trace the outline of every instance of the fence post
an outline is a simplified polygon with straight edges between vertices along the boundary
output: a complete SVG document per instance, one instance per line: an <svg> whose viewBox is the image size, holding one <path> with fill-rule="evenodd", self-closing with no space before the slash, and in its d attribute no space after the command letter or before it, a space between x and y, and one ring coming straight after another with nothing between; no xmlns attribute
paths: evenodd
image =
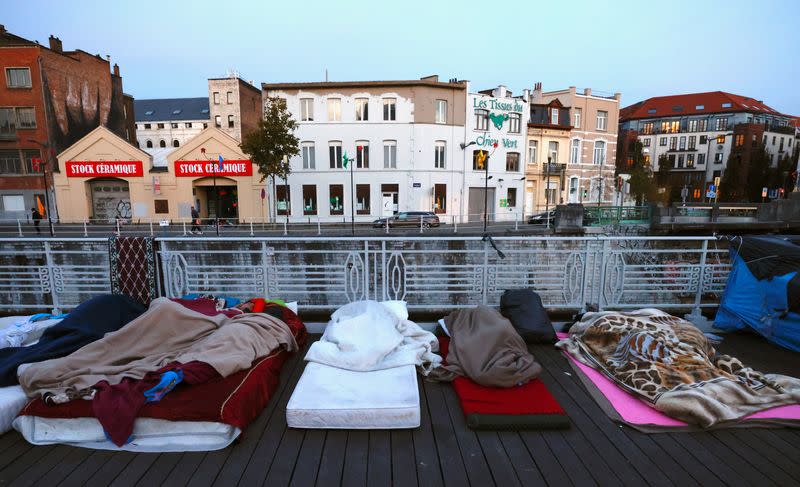
<svg viewBox="0 0 800 487"><path fill-rule="evenodd" d="M120 236L120 220L118 219L116 219L116 232L117 236Z"/></svg>
<svg viewBox="0 0 800 487"><path fill-rule="evenodd" d="M321 224L320 220L319 215L316 215L317 225L317 231L318 235L321 235Z"/></svg>
<svg viewBox="0 0 800 487"><path fill-rule="evenodd" d="M702 316L701 307L700 307L702 299L708 249L708 239L703 241L700 258L697 287L694 304L694 307L691 313L685 316L686 319L690 321L702 331L710 331L711 325L706 318Z"/></svg>
<svg viewBox="0 0 800 487"><path fill-rule="evenodd" d="M254 236L254 234L253 223L251 219L250 224L250 236Z"/></svg>
<svg viewBox="0 0 800 487"><path fill-rule="evenodd" d="M187 235L186 228L186 220L182 221L183 232L183 236L185 236Z"/></svg>
<svg viewBox="0 0 800 487"><path fill-rule="evenodd" d="M483 261L482 284L482 294L481 301L483 305L486 305L488 301L488 264L489 248L489 244L488 240L484 239L483 242L483 250L484 256Z"/></svg>
<svg viewBox="0 0 800 487"><path fill-rule="evenodd" d="M19 237L23 237L23 234L20 220L18 219L17 218L18 227Z"/></svg>
<svg viewBox="0 0 800 487"><path fill-rule="evenodd" d="M457 233L458 227L458 220L456 217L456 215L453 215L453 219L454 233Z"/></svg>
<svg viewBox="0 0 800 487"><path fill-rule="evenodd" d="M283 229L283 235L287 235L288 233L287 221L285 219L283 222L284 231Z"/></svg>
<svg viewBox="0 0 800 487"><path fill-rule="evenodd" d="M87 222L85 219L83 222L84 233L84 237L88 237L88 233Z"/></svg>
<svg viewBox="0 0 800 487"><path fill-rule="evenodd" d="M154 236L153 223L152 219L150 219L149 222L150 235L151 237Z"/></svg>
<svg viewBox="0 0 800 487"><path fill-rule="evenodd" d="M515 231L517 231L519 227L518 228L519 220L519 219L515 217ZM519 216L519 212L515 212L518 214L516 215L517 217Z"/></svg>
<svg viewBox="0 0 800 487"><path fill-rule="evenodd" d="M422 234L423 232L423 222L424 218L423 215L420 215L420 232L418 233Z"/></svg>
<svg viewBox="0 0 800 487"><path fill-rule="evenodd" d="M388 234L389 232L389 217L387 216L385 220L385 233Z"/></svg>
<svg viewBox="0 0 800 487"><path fill-rule="evenodd" d="M50 291L53 309L53 314L61 314L60 301L58 296L59 288L59 283L56 282L56 274L51 252L50 242L45 241L44 243L45 259L47 268L47 272L50 282Z"/></svg>

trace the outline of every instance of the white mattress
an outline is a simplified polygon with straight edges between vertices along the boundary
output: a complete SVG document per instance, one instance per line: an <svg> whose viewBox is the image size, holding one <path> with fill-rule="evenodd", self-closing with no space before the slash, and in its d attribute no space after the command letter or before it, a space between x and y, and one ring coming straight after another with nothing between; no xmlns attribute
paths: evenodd
<svg viewBox="0 0 800 487"><path fill-rule="evenodd" d="M27 441L36 445L63 444L80 447L106 450L142 452L173 452L218 450L227 447L240 435L241 431L237 428L223 423L192 421L172 421L148 418L137 418L134 424L133 441L119 448L106 438L103 428L96 418L76 418L68 419L46 418L31 416L21 416L13 421L13 427L20 432Z"/></svg>
<svg viewBox="0 0 800 487"><path fill-rule="evenodd" d="M11 429L13 421L29 400L20 386L16 385L17 386L0 387L0 435Z"/></svg>
<svg viewBox="0 0 800 487"><path fill-rule="evenodd" d="M296 428L351 429L391 429L414 428L420 426L420 411L417 373L414 364L376 371L360 372L341 369L309 361L287 405L286 416L288 426Z"/></svg>

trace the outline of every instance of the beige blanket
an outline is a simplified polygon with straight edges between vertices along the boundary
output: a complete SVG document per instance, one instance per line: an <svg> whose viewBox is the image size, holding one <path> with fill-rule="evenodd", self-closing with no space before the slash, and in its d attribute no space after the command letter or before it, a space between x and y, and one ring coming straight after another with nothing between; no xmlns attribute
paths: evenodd
<svg viewBox="0 0 800 487"><path fill-rule="evenodd" d="M512 387L539 377L542 369L510 322L494 309L484 306L454 311L445 318L445 324L451 338L446 359L447 364L432 370L430 377L436 380L451 381L458 375L468 377L480 385L499 387Z"/></svg>
<svg viewBox="0 0 800 487"><path fill-rule="evenodd" d="M243 314L230 318L223 315L206 316L165 298L159 298L152 302L147 312L121 329L76 351L71 355L30 365L19 375L20 383L29 398L49 393L62 397L67 394L70 398L85 396L92 386L101 381L117 384L125 377L140 379L148 372L156 370L172 362L186 363L197 360L209 364L224 377L251 366L252 361L283 345L288 351L296 351L298 346L288 326L279 319L262 313Z"/></svg>

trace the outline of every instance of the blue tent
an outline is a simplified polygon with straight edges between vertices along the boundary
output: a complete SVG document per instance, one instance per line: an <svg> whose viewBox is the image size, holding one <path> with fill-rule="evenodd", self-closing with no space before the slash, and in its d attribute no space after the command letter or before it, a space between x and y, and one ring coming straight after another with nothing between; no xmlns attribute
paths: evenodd
<svg viewBox="0 0 800 487"><path fill-rule="evenodd" d="M731 331L749 327L776 344L795 351L800 351L800 240L782 236L755 236L732 239L730 248L732 267L715 321L715 327L722 330Z"/></svg>

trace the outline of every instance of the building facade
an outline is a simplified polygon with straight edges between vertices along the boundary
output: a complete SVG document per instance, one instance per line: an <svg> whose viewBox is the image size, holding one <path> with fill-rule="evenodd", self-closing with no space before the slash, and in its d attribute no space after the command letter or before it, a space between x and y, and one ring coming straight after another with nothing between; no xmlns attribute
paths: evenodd
<svg viewBox="0 0 800 487"><path fill-rule="evenodd" d="M98 126L105 126L120 137L129 141L135 140L132 128L134 112L130 96L123 94L121 77L117 64L112 67L109 60L80 50L64 51L61 40L51 35L48 47L12 34L0 24L0 219L30 219L31 208L37 207L44 216L57 217L52 189L52 174L61 171L55 156ZM48 195L45 190L46 185L50 190ZM46 177L42 171L46 166Z"/></svg>
<svg viewBox="0 0 800 487"><path fill-rule="evenodd" d="M717 91L711 92L657 97L648 99L622 109L620 115L620 132L625 132L626 138L635 137L642 143L646 157L654 172L659 170L659 166L663 160L670 166L670 181L673 191L673 201L684 187L687 201L705 201L712 185L720 180L732 151L736 145L742 148L745 139L751 145L754 135L768 152L774 165L793 149L794 129L788 125L791 118L752 98ZM616 160L620 171L624 173L628 160L624 153Z"/></svg>
<svg viewBox="0 0 800 487"><path fill-rule="evenodd" d="M152 156L154 167L163 167L167 164L166 159L168 154L202 132L208 126L210 117L209 110L209 100L205 97L193 98L161 99L141 99L135 101L137 146Z"/></svg>
<svg viewBox="0 0 800 487"><path fill-rule="evenodd" d="M529 103L530 116L527 128L526 181L526 213L531 214L547 211L564 202L566 170L571 127L570 122L570 109L562 104L557 98L545 103ZM534 92L541 86L536 84Z"/></svg>
<svg viewBox="0 0 800 487"><path fill-rule="evenodd" d="M213 78L208 80L208 100L210 111L210 119L214 126L238 141L242 142L242 137L256 128L258 121L262 116L262 93L258 88L234 75L224 78Z"/></svg>

